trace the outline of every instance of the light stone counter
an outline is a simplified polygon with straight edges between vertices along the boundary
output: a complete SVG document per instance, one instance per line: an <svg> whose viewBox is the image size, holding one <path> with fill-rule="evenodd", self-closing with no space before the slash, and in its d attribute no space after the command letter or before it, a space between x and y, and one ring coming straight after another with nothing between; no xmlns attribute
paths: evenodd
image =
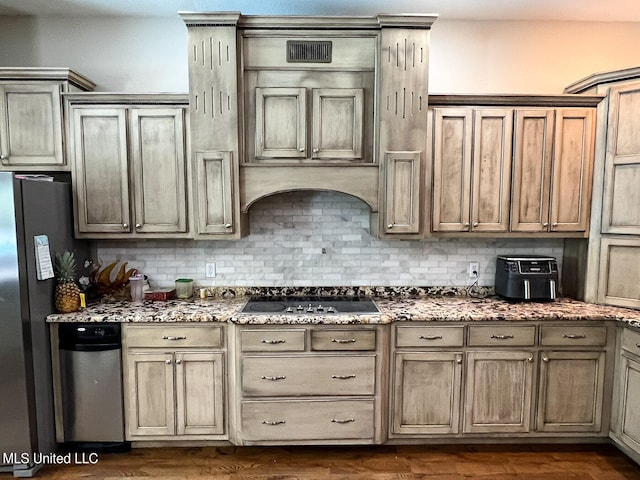
<svg viewBox="0 0 640 480"><path fill-rule="evenodd" d="M52 314L47 317L48 322L226 322L242 324L383 324L399 321L449 322L464 321L533 321L542 320L567 321L585 321L610 320L623 322L640 329L640 311L636 310L591 304L565 299L549 302L508 302L495 297L481 298L455 296L445 297L441 296L381 298L374 299L382 313L365 315L341 314L314 315L300 314L268 315L239 313L248 298L240 296L233 298L217 298L145 302L141 304L123 302L96 304L71 314Z"/></svg>

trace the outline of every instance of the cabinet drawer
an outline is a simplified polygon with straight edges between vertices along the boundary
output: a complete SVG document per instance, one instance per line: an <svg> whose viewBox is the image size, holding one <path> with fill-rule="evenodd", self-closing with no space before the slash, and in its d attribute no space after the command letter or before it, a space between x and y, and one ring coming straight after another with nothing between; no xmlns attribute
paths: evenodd
<svg viewBox="0 0 640 480"><path fill-rule="evenodd" d="M366 330L362 329L358 330L354 329L334 329L326 330L312 330L311 335L311 349L317 351L366 351L375 350L376 344L376 331L372 329Z"/></svg>
<svg viewBox="0 0 640 480"><path fill-rule="evenodd" d="M458 347L463 346L464 338L464 326L444 327L418 326L398 326L396 332L396 347Z"/></svg>
<svg viewBox="0 0 640 480"><path fill-rule="evenodd" d="M222 346L222 327L218 325L194 326L183 325L167 326L159 324L154 325L134 326L126 326L125 331L125 341L127 347L170 347L174 348L185 347L218 347Z"/></svg>
<svg viewBox="0 0 640 480"><path fill-rule="evenodd" d="M242 351L272 352L279 351L305 351L305 329L256 329L254 330L243 330L241 333L241 347Z"/></svg>
<svg viewBox="0 0 640 480"><path fill-rule="evenodd" d="M606 345L607 337L607 327L601 326L541 326L540 345L551 346L602 346Z"/></svg>
<svg viewBox="0 0 640 480"><path fill-rule="evenodd" d="M535 326L497 326L469 326L468 346L533 346L535 343Z"/></svg>
<svg viewBox="0 0 640 480"><path fill-rule="evenodd" d="M625 328L622 333L622 339L621 341L623 349L640 356L640 334L627 328Z"/></svg>
<svg viewBox="0 0 640 480"><path fill-rule="evenodd" d="M241 417L243 441L265 441L351 439L372 439L374 430L374 400L314 401L297 401L243 401Z"/></svg>
<svg viewBox="0 0 640 480"><path fill-rule="evenodd" d="M242 386L243 394L249 396L291 396L314 395L373 395L375 383L375 355L343 356L328 356L324 355L306 356L247 356L242 358Z"/></svg>

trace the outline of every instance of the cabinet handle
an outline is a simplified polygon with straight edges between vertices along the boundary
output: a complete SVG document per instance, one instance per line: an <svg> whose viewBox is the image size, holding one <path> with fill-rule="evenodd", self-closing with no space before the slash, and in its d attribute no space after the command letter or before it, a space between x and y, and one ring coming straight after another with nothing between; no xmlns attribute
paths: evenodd
<svg viewBox="0 0 640 480"><path fill-rule="evenodd" d="M492 334L490 338L495 339L503 340L508 339L512 339L515 337L512 335L498 335Z"/></svg>
<svg viewBox="0 0 640 480"><path fill-rule="evenodd" d="M142 227L142 225L140 223L136 223L135 227L138 229Z"/></svg>
<svg viewBox="0 0 640 480"><path fill-rule="evenodd" d="M172 361L168 359L169 360L165 360L165 364L169 365L173 362Z"/></svg>
<svg viewBox="0 0 640 480"><path fill-rule="evenodd" d="M586 335L565 334L564 334L563 333L563 338L570 339L582 339L586 338Z"/></svg>
<svg viewBox="0 0 640 480"><path fill-rule="evenodd" d="M331 421L333 423L344 424L348 423L355 422L355 419L351 418L347 419L336 419L332 418Z"/></svg>
<svg viewBox="0 0 640 480"><path fill-rule="evenodd" d="M356 341L357 340L352 338L350 339L338 339L332 338L331 342L333 343L346 344L351 343L355 343Z"/></svg>
<svg viewBox="0 0 640 480"><path fill-rule="evenodd" d="M225 223L225 228L228 229L230 229L232 226L232 224L228 223L226 225Z"/></svg>
<svg viewBox="0 0 640 480"><path fill-rule="evenodd" d="M348 375L331 375L332 380L333 379L337 379L344 380L349 379L356 378L356 374L350 374Z"/></svg>
<svg viewBox="0 0 640 480"><path fill-rule="evenodd" d="M542 358L543 362L549 362L549 358L548 357L544 357Z"/></svg>
<svg viewBox="0 0 640 480"><path fill-rule="evenodd" d="M262 339L261 342L267 344L282 344L286 343L286 340L282 339L269 340L267 339Z"/></svg>
<svg viewBox="0 0 640 480"><path fill-rule="evenodd" d="M173 341L184 340L188 337L185 336L163 336L162 339L165 340Z"/></svg>
<svg viewBox="0 0 640 480"><path fill-rule="evenodd" d="M444 338L440 335L426 336L421 335L420 337L419 335L419 339L432 341L435 340L439 340Z"/></svg>
<svg viewBox="0 0 640 480"><path fill-rule="evenodd" d="M181 364L182 362L182 360L178 359L176 359L175 362L175 364Z"/></svg>
<svg viewBox="0 0 640 480"><path fill-rule="evenodd" d="M286 376L263 376L265 375L261 376L261 379L272 381L277 381L286 379Z"/></svg>
<svg viewBox="0 0 640 480"><path fill-rule="evenodd" d="M271 421L263 420L261 424L273 426L283 424L287 423L286 422L285 420L281 420Z"/></svg>

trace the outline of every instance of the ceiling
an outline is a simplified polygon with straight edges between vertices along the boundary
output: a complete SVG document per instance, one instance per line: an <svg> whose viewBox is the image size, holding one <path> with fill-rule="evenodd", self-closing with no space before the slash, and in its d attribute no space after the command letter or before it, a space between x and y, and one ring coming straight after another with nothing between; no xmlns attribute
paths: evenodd
<svg viewBox="0 0 640 480"><path fill-rule="evenodd" d="M444 19L491 20L535 20L640 22L640 1L636 0L403 0L384 0L285 0L0 0L0 15L66 16L121 16L176 17L177 11L240 11L244 14L269 15L373 15L377 13L436 13Z"/></svg>

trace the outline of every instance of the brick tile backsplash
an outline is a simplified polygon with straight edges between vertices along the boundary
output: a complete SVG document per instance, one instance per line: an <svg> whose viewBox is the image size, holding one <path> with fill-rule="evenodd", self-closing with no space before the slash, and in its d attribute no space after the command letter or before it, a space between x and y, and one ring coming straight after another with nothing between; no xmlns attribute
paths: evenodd
<svg viewBox="0 0 640 480"><path fill-rule="evenodd" d="M357 198L335 192L301 191L275 195L261 200L250 208L250 234L239 240L167 240L95 241L96 255L105 265L117 259L128 262L149 277L152 287L172 287L176 278L185 277L194 278L196 286L467 286L471 284L467 271L468 263L474 261L480 264L479 285L493 286L496 254L538 254L556 256L561 271L563 239L516 239L458 238L414 240L377 239L369 234L369 207ZM205 262L216 262L216 278L205 278Z"/></svg>

